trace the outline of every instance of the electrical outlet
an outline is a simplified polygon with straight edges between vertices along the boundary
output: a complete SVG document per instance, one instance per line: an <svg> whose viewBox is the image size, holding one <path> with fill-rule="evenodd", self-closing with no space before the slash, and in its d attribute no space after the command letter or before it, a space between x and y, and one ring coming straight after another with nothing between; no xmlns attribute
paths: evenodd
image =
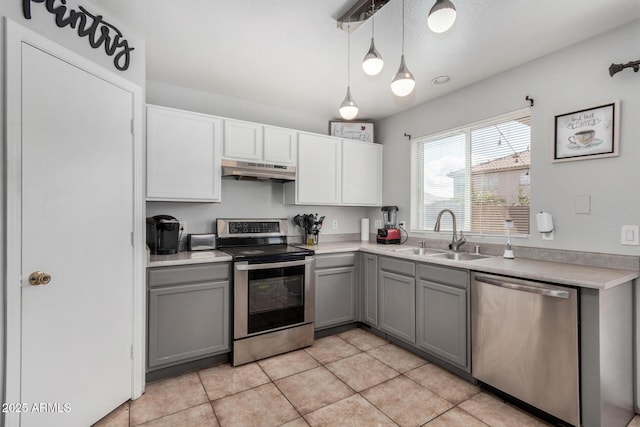
<svg viewBox="0 0 640 427"><path fill-rule="evenodd" d="M336 219L335 218L332 222L332 228L334 229L338 229L338 220Z"/></svg>
<svg viewBox="0 0 640 427"><path fill-rule="evenodd" d="M639 225L623 225L621 228L621 245L633 245L635 246L640 244L639 237Z"/></svg>
<svg viewBox="0 0 640 427"><path fill-rule="evenodd" d="M399 220L399 225L401 228L405 228L406 230L406 221L402 220L400 222Z"/></svg>

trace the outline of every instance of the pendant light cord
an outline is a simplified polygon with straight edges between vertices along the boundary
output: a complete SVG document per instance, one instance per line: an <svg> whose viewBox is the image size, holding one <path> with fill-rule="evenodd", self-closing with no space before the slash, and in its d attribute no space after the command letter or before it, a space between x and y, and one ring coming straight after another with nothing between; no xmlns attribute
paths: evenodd
<svg viewBox="0 0 640 427"><path fill-rule="evenodd" d="M374 36L374 28L375 4L375 0L372 0L371 4L372 4L371 14L372 30L372 40Z"/></svg>
<svg viewBox="0 0 640 427"><path fill-rule="evenodd" d="M348 35L348 50L347 59L348 77L348 87L350 87L350 60L349 62L350 54L350 18L348 22L348 27L347 31Z"/></svg>
<svg viewBox="0 0 640 427"><path fill-rule="evenodd" d="M403 56L404 54L405 32L405 0L402 0L402 46L401 50Z"/></svg>

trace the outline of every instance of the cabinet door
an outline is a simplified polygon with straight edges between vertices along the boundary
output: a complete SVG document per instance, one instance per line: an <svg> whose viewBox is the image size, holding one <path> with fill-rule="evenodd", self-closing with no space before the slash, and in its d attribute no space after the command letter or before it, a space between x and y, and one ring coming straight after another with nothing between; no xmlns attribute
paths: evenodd
<svg viewBox="0 0 640 427"><path fill-rule="evenodd" d="M340 140L336 138L300 133L298 141L298 165L296 185L296 203L303 204L336 205L340 203L340 189L339 178L341 154L340 149Z"/></svg>
<svg viewBox="0 0 640 427"><path fill-rule="evenodd" d="M467 356L467 301L468 297L466 289L444 285L424 280L418 282L417 302L418 320L418 335L417 346L467 370L469 366Z"/></svg>
<svg viewBox="0 0 640 427"><path fill-rule="evenodd" d="M221 198L221 154L222 120L211 116L154 106L147 106L147 200L166 201L190 201L219 202Z"/></svg>
<svg viewBox="0 0 640 427"><path fill-rule="evenodd" d="M375 255L364 253L362 258L363 262L362 267L362 280L361 284L363 293L362 298L363 302L361 310L362 316L360 320L373 326L378 326L378 257Z"/></svg>
<svg viewBox="0 0 640 427"><path fill-rule="evenodd" d="M315 305L315 328L319 329L355 321L356 320L355 311L355 266L337 268L316 270L316 279L315 288L316 292Z"/></svg>
<svg viewBox="0 0 640 427"><path fill-rule="evenodd" d="M415 326L416 322L415 311L415 278L384 271L380 271L379 276L379 283L380 291L379 295L380 301L379 324L381 329L397 337L405 340L415 345Z"/></svg>
<svg viewBox="0 0 640 427"><path fill-rule="evenodd" d="M263 138L262 125L248 122L231 120L224 120L224 157L234 159L261 161L263 156Z"/></svg>
<svg viewBox="0 0 640 427"><path fill-rule="evenodd" d="M290 164L295 165L297 161L297 132L286 129L270 127L264 126L264 137L263 158L265 162L280 164Z"/></svg>
<svg viewBox="0 0 640 427"><path fill-rule="evenodd" d="M377 206L381 205L382 201L382 152L383 148L382 144L367 143L349 140L342 140L342 173L341 177L342 195L342 203L346 205L354 205Z"/></svg>
<svg viewBox="0 0 640 427"><path fill-rule="evenodd" d="M211 282L149 289L148 324L148 367L151 368L162 365L167 365L229 351L229 281Z"/></svg>

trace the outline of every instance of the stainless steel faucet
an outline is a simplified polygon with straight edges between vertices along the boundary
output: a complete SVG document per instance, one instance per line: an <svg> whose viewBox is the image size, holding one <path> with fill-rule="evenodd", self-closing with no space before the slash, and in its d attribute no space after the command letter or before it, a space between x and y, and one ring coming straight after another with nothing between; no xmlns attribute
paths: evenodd
<svg viewBox="0 0 640 427"><path fill-rule="evenodd" d="M452 219L453 227L453 232L452 241L449 245L449 248L455 252L458 252L460 247L466 242L462 229L460 232L460 236L459 240L457 236L456 223L456 218L454 212L449 209L444 209L439 212L437 217L434 229L436 232L440 231L440 224L442 216L446 211L451 215Z"/></svg>

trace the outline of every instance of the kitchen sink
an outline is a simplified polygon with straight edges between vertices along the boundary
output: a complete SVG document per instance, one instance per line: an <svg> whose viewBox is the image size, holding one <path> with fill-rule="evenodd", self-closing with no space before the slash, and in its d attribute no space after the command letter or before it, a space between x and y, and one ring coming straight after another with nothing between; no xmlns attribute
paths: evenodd
<svg viewBox="0 0 640 427"><path fill-rule="evenodd" d="M419 255L443 255L447 252L440 250L428 248L406 247L408 248L403 248L394 250L394 252L399 252L412 254Z"/></svg>
<svg viewBox="0 0 640 427"><path fill-rule="evenodd" d="M440 253L431 255L434 257L445 258L450 260L461 261L468 261L488 258L491 256L461 252L447 252L445 253Z"/></svg>

